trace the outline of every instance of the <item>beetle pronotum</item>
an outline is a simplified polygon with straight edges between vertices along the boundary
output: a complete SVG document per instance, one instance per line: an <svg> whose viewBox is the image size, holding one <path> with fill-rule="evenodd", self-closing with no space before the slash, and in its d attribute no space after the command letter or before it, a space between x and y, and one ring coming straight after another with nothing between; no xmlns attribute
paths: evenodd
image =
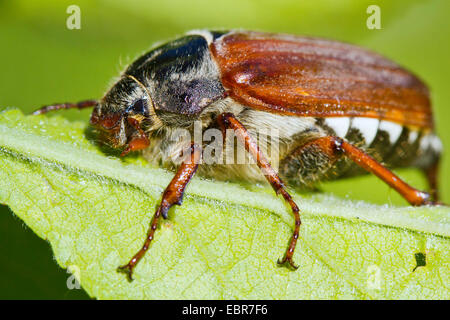
<svg viewBox="0 0 450 320"><path fill-rule="evenodd" d="M146 252L153 238L160 216L167 218L169 209L176 204L181 204L185 187L198 169L200 174L220 179L246 179L269 182L277 194L281 194L291 208L295 218L295 227L289 246L280 264L287 263L296 269L293 258L301 222L298 208L286 189L283 180L293 186L310 187L317 181L355 175L366 171L376 175L399 193L412 205L436 204L437 198L437 170L441 144L434 132L428 89L416 76L381 56L352 45L327 40L289 35L238 31L224 32L194 31L184 36L153 49L133 62L101 100L89 100L74 104L70 103L45 106L33 113L38 114L60 109L94 107L90 122L101 134L102 140L116 148L123 148L122 156L140 149L150 161L171 167L173 153L189 150L188 155L177 169L177 173L163 193L161 202L152 219L146 240L140 251L125 265L119 268L132 279L133 269ZM238 140L256 161L256 165L199 165L205 145L188 141L189 145L173 142L170 138L175 128L184 128L191 131L196 120L201 120L204 129L211 128L234 131ZM431 193L415 190L378 161L390 167L414 166L422 169L428 177ZM250 132L255 129L269 129L278 128L279 160L267 156ZM278 173L269 163L275 160L280 162ZM258 166L265 174L255 171Z"/></svg>

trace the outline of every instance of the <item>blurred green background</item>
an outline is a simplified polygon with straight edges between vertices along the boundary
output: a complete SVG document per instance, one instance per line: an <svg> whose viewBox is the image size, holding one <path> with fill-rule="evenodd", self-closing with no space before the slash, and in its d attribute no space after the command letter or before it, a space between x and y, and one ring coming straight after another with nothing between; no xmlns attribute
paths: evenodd
<svg viewBox="0 0 450 320"><path fill-rule="evenodd" d="M448 18L450 0L423 1L401 0L370 1L362 0L255 0L201 1L79 0L28 0L0 1L0 108L15 106L29 112L44 104L101 97L113 80L127 64L150 47L156 41L164 41L195 28L238 28L321 36L353 43L370 48L391 58L419 75L431 88L437 128L445 146L450 146L450 110L447 106L450 99L449 78L450 72L450 23ZM0 206L0 298L57 299L74 299L89 298L83 290L69 290L65 284L69 274L57 266L47 243L36 236L4 206ZM366 200L372 202L405 205L403 200L376 178L367 176L350 180L324 184L322 189L342 197ZM369 30L366 26L367 6L377 4L381 10L381 30ZM77 4L81 10L81 30L66 29L67 6ZM442 200L450 202L450 186L447 181L450 171L450 158L444 155L441 174ZM402 170L397 172L414 186L425 188L426 184L421 174L415 170ZM63 113L66 118L88 121L89 111L75 111Z"/></svg>

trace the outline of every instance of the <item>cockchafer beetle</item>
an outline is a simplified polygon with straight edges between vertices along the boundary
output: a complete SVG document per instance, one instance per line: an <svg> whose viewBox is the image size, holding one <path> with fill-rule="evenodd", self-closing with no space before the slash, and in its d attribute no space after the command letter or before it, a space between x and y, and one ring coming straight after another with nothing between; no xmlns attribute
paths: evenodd
<svg viewBox="0 0 450 320"><path fill-rule="evenodd" d="M284 181L293 186L312 187L318 181L345 177L368 172L373 173L398 192L412 205L436 204L438 200L437 183L438 162L442 147L439 139L435 134L428 89L421 80L395 63L379 55L353 45L322 39L290 35L240 31L213 32L203 30L192 32L160 46L141 56L128 67L119 79L100 101L90 100L77 103L56 104L43 107L33 114L38 114L60 109L94 107L90 122L99 131L104 142L116 148L124 148L122 155L138 150L143 150L144 156L155 163L173 167L171 155L186 147L171 141L170 136L176 128L192 129L194 121L201 120L204 128L235 131L237 139L257 163L252 165L200 165L204 145L190 143L188 156L177 168L177 173L163 193L161 202L152 219L144 245L127 264L119 268L132 279L133 270L149 247L161 216L166 217L171 206L181 204L185 187L197 170L205 176L221 179L244 179L269 182L277 194L281 194L292 209L295 219L295 228L285 255L279 263L297 268L293 259L301 222L298 208L285 187ZM279 158L279 172L270 167L272 159L260 147L250 131L258 128L269 129L278 128ZM430 194L414 189L380 163L392 168L410 166L418 167L426 173L430 186Z"/></svg>

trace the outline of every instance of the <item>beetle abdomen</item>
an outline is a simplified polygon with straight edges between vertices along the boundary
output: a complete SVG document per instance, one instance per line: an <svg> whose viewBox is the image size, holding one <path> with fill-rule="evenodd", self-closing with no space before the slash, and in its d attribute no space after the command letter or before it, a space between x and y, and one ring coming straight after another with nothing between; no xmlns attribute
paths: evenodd
<svg viewBox="0 0 450 320"><path fill-rule="evenodd" d="M370 152L374 153L383 162L392 167L400 167L414 165L425 168L431 165L436 157L440 154L442 147L440 140L431 130L401 125L390 121L359 117L351 118L327 118L319 122L324 127L332 134L346 139L353 144L358 145Z"/></svg>
<svg viewBox="0 0 450 320"><path fill-rule="evenodd" d="M377 160L392 168L398 168L411 166L423 169L429 168L438 160L442 147L440 140L431 130L421 129L400 125L390 121L358 117L352 118L347 117L317 118L317 125L330 135L343 138L364 150ZM354 163L346 158L338 159L330 159L329 155L325 154L313 145L307 143L293 150L280 163L280 174L292 184L304 187L312 187L316 181L337 179L343 177L352 176L367 173Z"/></svg>

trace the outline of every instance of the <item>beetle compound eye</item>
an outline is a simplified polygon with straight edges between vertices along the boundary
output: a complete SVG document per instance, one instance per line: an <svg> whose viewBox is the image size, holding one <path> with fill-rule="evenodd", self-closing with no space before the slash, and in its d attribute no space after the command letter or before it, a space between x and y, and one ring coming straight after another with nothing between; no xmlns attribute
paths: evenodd
<svg viewBox="0 0 450 320"><path fill-rule="evenodd" d="M147 100L143 99L138 99L127 109L128 113L140 114L141 115L148 116Z"/></svg>

